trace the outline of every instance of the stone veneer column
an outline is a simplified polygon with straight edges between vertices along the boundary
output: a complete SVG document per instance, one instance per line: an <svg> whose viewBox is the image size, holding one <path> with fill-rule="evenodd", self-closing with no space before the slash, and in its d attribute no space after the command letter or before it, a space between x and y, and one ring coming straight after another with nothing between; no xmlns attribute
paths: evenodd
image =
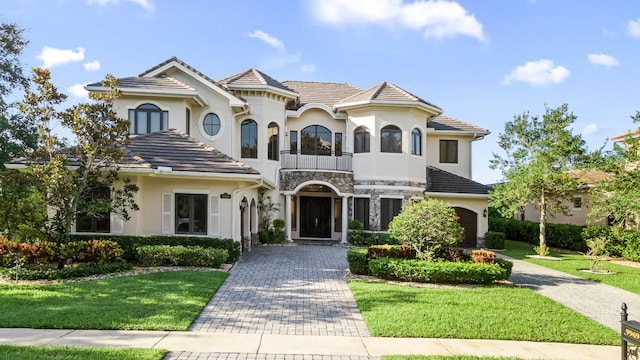
<svg viewBox="0 0 640 360"><path fill-rule="evenodd" d="M348 226L348 197L343 195L342 200L342 233L341 244L347 244Z"/></svg>
<svg viewBox="0 0 640 360"><path fill-rule="evenodd" d="M285 230L287 241L291 242L292 240L291 226L292 222L291 215L291 196L292 195L289 194L285 195Z"/></svg>

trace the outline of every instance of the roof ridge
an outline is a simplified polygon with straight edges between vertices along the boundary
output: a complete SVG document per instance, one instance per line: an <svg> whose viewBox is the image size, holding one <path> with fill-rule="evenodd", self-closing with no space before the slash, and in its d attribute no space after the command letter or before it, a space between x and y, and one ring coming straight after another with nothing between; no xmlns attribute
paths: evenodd
<svg viewBox="0 0 640 360"><path fill-rule="evenodd" d="M359 88L360 89L359 87L349 83L345 82L341 82L321 81L315 81L297 80L285 80L280 83L292 82L305 83L328 84L341 85L347 85L355 88Z"/></svg>
<svg viewBox="0 0 640 360"><path fill-rule="evenodd" d="M429 121L429 122L436 121L440 117L452 120L456 122L458 122L468 126L483 130L487 132L489 132L489 130L473 124L460 120L456 118L441 114L430 120Z"/></svg>

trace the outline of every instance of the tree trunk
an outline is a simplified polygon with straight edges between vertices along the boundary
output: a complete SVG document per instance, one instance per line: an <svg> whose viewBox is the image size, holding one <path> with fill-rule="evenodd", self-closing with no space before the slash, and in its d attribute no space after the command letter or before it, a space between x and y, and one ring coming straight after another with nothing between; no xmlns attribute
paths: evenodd
<svg viewBox="0 0 640 360"><path fill-rule="evenodd" d="M547 219L546 206L546 199L544 193L541 198L540 214L539 229L539 248L543 248L546 247L546 223Z"/></svg>

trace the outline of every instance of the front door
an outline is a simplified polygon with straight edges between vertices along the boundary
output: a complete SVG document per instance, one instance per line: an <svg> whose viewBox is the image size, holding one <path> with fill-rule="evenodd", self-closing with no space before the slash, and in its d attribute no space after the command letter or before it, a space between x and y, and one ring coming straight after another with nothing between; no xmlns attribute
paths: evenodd
<svg viewBox="0 0 640 360"><path fill-rule="evenodd" d="M331 209L332 199L328 197L310 197L300 196L300 236L304 238L331 238Z"/></svg>

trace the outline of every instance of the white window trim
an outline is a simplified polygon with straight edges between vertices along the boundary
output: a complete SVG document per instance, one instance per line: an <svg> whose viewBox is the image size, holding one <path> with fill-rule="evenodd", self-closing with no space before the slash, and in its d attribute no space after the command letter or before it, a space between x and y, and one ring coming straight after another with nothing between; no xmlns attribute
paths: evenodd
<svg viewBox="0 0 640 360"><path fill-rule="evenodd" d="M211 111L207 111L202 113L198 118L196 125L200 134L205 138L209 140L215 140L221 137L224 132L225 128L223 119L218 112ZM203 123L206 116L211 113L217 115L220 121L220 128L217 134L213 136L207 134L204 128Z"/></svg>

